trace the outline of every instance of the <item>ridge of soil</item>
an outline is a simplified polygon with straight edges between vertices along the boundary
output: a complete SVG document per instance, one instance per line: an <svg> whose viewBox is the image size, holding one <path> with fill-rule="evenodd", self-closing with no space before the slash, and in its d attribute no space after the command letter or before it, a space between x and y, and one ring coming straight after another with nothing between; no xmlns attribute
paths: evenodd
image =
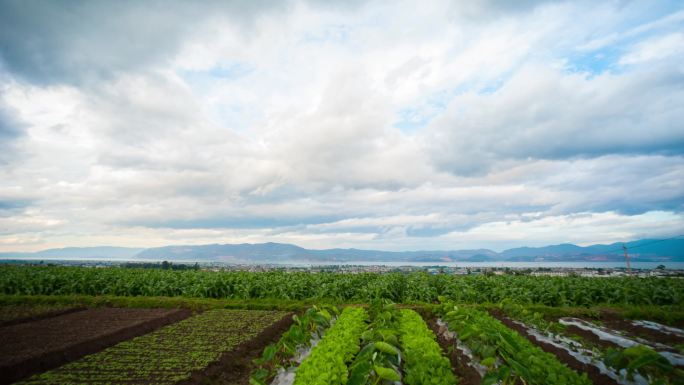
<svg viewBox="0 0 684 385"><path fill-rule="evenodd" d="M235 385L249 385L249 378L253 368L252 360L261 356L263 350L268 344L276 342L285 331L290 327L293 322L292 316L296 313L288 313L279 320L261 331L258 335L251 339L242 343L234 349L228 352L223 353L219 360L211 364L203 370L194 372L188 380L180 382L179 385L216 384Z"/></svg>
<svg viewBox="0 0 684 385"><path fill-rule="evenodd" d="M150 332L161 327L184 319L191 315L191 311L178 309L136 309L103 308L80 311L44 319L0 328L0 361L0 384L9 384L35 374L47 371L87 355L97 352L121 342Z"/></svg>
<svg viewBox="0 0 684 385"><path fill-rule="evenodd" d="M576 335L580 337L585 341L589 343L594 346L596 346L605 351L609 348L620 348L620 346L610 341L601 339L595 334L590 331L582 329L578 327L574 326L567 326L566 328L567 334L572 335Z"/></svg>
<svg viewBox="0 0 684 385"><path fill-rule="evenodd" d="M684 344L684 337L680 337L675 335L669 334L641 326L633 325L631 321L614 315L611 313L603 313L601 319L606 327L625 333L626 336L638 337L647 340L671 346L673 347L672 351L677 352L673 345Z"/></svg>
<svg viewBox="0 0 684 385"><path fill-rule="evenodd" d="M432 318L428 321L428 325L437 338L437 342L448 357L451 363L452 371L459 380L458 385L478 385L481 383L482 379L477 371L466 363L470 360L467 356L457 349L454 342L447 339L443 336L439 334L439 327L437 324L436 318Z"/></svg>
<svg viewBox="0 0 684 385"><path fill-rule="evenodd" d="M86 310L86 308L80 307L74 308L69 308L51 311L46 312L24 317L17 318L5 321L0 323L0 327L10 326L27 322L31 322L63 315L80 311Z"/></svg>
<svg viewBox="0 0 684 385"><path fill-rule="evenodd" d="M545 352L553 354L564 364L579 373L586 373L593 384L601 385L617 385L618 383L606 375L601 373L595 366L583 363L574 358L574 357L564 350L545 342L539 340L528 334L524 327L515 323L498 309L494 309L489 313L501 322L507 327L515 331L522 336L528 339L530 342L539 347ZM574 328L580 330L582 329Z"/></svg>

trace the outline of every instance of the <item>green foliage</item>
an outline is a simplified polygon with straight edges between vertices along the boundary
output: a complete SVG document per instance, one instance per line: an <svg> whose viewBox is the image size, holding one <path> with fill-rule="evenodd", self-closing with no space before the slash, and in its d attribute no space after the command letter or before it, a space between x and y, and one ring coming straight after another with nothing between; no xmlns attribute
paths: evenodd
<svg viewBox="0 0 684 385"><path fill-rule="evenodd" d="M385 300L379 300L371 303L369 310L371 322L368 328L362 335L362 348L349 367L350 372L348 385L385 384L390 384L401 379L399 369L401 362L397 327L399 314L395 304Z"/></svg>
<svg viewBox="0 0 684 385"><path fill-rule="evenodd" d="M659 385L680 384L684 384L684 370L673 367L667 359L652 349L642 345L638 345L626 349L614 348L610 348L605 351L603 355L603 359L606 365L613 368L618 371L624 369L627 371L627 376L630 380L634 380L634 375L637 373L648 379L650 384Z"/></svg>
<svg viewBox="0 0 684 385"><path fill-rule="evenodd" d="M190 378L192 372L203 369L216 360L225 352L231 351L241 343L254 337L265 328L282 318L287 313L274 311L226 310L211 310L201 314L162 328L154 332L118 344L98 353L89 355L58 368L30 378L21 384L58 384L135 383L173 384Z"/></svg>
<svg viewBox="0 0 684 385"><path fill-rule="evenodd" d="M310 355L304 360L297 370L294 385L325 385L346 384L348 379L347 365L359 351L361 335L366 328L366 320L369 314L362 308L349 307L344 309L333 326L328 329L323 338L312 350Z"/></svg>
<svg viewBox="0 0 684 385"><path fill-rule="evenodd" d="M441 348L436 342L434 333L429 329L418 313L409 309L402 309L399 324L400 338L405 361L404 368L405 376L404 380L407 385L420 385L424 384L437 385L452 385L457 383L456 379L453 374L449 360L442 355Z"/></svg>
<svg viewBox="0 0 684 385"><path fill-rule="evenodd" d="M264 350L261 357L253 361L256 366L250 378L250 383L257 385L267 384L277 373L279 367L290 367L292 357L296 354L298 348L309 346L313 334L321 335L324 330L328 328L333 317L339 314L339 310L333 306L313 306L306 311L302 316L293 316L293 325L284 333L276 344L268 345Z"/></svg>
<svg viewBox="0 0 684 385"><path fill-rule="evenodd" d="M529 307L514 303L508 299L499 303L499 308L508 316L512 318L534 327L538 330L545 332L551 332L557 334L562 333L566 328L565 326L557 322L553 322L547 321L542 313L528 309Z"/></svg>
<svg viewBox="0 0 684 385"><path fill-rule="evenodd" d="M486 313L475 309L445 304L441 310L442 317L448 322L449 328L457 333L459 339L468 346L479 361L490 368L483 380L483 384L492 384L500 381L504 384L512 384L519 380L528 384L568 384L586 385L591 384L586 374L580 375L558 361L554 355L545 352Z"/></svg>
<svg viewBox="0 0 684 385"><path fill-rule="evenodd" d="M498 303L505 299L521 304L541 304L549 306L590 306L599 304L634 305L684 305L684 280L665 278L647 278L625 277L620 278L538 277L507 275L496 276L474 275L465 276L431 275L420 272L406 274L400 273L378 274L373 273L351 274L334 273L326 274L311 274L304 272L216 272L187 270L181 271L148 269L104 268L100 269L56 266L8 266L0 266L0 293L16 295L66 295L73 294L127 296L154 296L235 299L279 299L288 300L323 299L341 302L369 302L376 299L386 299L399 303L434 302L439 294L458 303Z"/></svg>

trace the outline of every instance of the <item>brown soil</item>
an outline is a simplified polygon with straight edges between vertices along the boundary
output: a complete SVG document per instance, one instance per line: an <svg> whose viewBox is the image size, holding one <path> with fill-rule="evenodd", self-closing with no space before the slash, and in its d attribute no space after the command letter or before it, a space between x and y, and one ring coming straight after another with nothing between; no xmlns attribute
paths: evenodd
<svg viewBox="0 0 684 385"><path fill-rule="evenodd" d="M604 351L609 348L619 348L620 346L616 344L609 341L600 339L597 335L589 331L581 329L575 326L567 326L565 334L570 335L576 335L582 338L583 341L590 344L592 346L600 347L599 348Z"/></svg>
<svg viewBox="0 0 684 385"><path fill-rule="evenodd" d="M567 366L579 373L586 373L593 383L599 385L615 385L618 383L602 373L594 366L585 364L577 360L564 350L547 343L539 341L535 338L527 333L525 328L513 322L508 318L499 310L495 309L489 313L496 318L509 328L514 330L522 336L526 337L528 340L546 352L553 354L563 363Z"/></svg>
<svg viewBox="0 0 684 385"><path fill-rule="evenodd" d="M2 322L0 322L0 327L9 326L22 323L27 322L35 321L58 316L67 314L79 311L85 310L85 308L68 308L36 314L31 316L13 319Z"/></svg>
<svg viewBox="0 0 684 385"><path fill-rule="evenodd" d="M455 347L455 341L447 339L439 334L439 327L434 317L427 322L429 326L437 337L437 340L442 349L447 355L451 362L452 370L456 377L459 378L459 385L478 385L481 383L482 379L477 371L472 367L467 365L470 359L461 352Z"/></svg>
<svg viewBox="0 0 684 385"><path fill-rule="evenodd" d="M679 344L684 344L684 338L662 332L644 327L632 325L631 320L627 320L612 313L602 313L601 319L606 327L619 331L624 332L626 336L639 337L649 341L657 342L671 346ZM676 348L671 350L676 352Z"/></svg>
<svg viewBox="0 0 684 385"><path fill-rule="evenodd" d="M97 352L122 341L147 333L160 327L186 318L192 313L188 310L100 308L75 312L45 319L8 326L0 328L0 365L0 384L8 384L37 373L43 372L77 359L83 356Z"/></svg>
<svg viewBox="0 0 684 385"><path fill-rule="evenodd" d="M213 384L238 385L249 385L249 378L254 367L252 360L260 357L264 349L268 344L277 342L280 337L290 326L293 322L292 317L293 313L289 313L281 319L262 331L262 332L252 339L243 343L233 350L229 352L224 353L218 361L210 365L204 370L193 373L190 379L179 384L180 385Z"/></svg>

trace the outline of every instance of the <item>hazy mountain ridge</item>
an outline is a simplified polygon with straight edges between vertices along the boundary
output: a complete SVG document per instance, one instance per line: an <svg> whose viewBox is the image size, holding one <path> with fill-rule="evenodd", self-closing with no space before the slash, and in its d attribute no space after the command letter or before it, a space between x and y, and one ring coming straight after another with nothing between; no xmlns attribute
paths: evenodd
<svg viewBox="0 0 684 385"><path fill-rule="evenodd" d="M33 253L0 253L0 258L96 258L156 260L209 261L270 263L287 262L341 262L360 261L383 262L452 262L465 261L474 262L497 261L622 261L624 257L622 250L622 243L592 245L584 247L571 244L563 244L540 247L522 247L505 250L500 253L486 249L441 251L437 250L393 252L389 251L353 249L330 249L318 250L306 249L292 244L272 243L260 244L221 244L168 246L152 248L96 247L51 249ZM644 239L625 243L633 261L684 261L684 239L674 239L661 241L650 239Z"/></svg>

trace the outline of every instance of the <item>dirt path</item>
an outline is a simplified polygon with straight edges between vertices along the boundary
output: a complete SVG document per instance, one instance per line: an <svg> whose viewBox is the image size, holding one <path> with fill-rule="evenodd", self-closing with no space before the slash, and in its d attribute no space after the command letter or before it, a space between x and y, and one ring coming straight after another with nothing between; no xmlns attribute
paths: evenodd
<svg viewBox="0 0 684 385"><path fill-rule="evenodd" d="M192 313L188 310L100 308L80 311L44 319L7 326L0 328L0 384L8 384L31 375L54 368L88 354L94 353L122 341L147 333L160 327L186 318Z"/></svg>
<svg viewBox="0 0 684 385"><path fill-rule="evenodd" d="M435 318L431 318L428 322L429 327L437 337L437 341L450 360L453 371L459 380L458 385L478 385L481 383L482 379L477 371L472 367L467 365L469 358L456 348L453 340L448 340L447 338L440 334L440 328Z"/></svg>

